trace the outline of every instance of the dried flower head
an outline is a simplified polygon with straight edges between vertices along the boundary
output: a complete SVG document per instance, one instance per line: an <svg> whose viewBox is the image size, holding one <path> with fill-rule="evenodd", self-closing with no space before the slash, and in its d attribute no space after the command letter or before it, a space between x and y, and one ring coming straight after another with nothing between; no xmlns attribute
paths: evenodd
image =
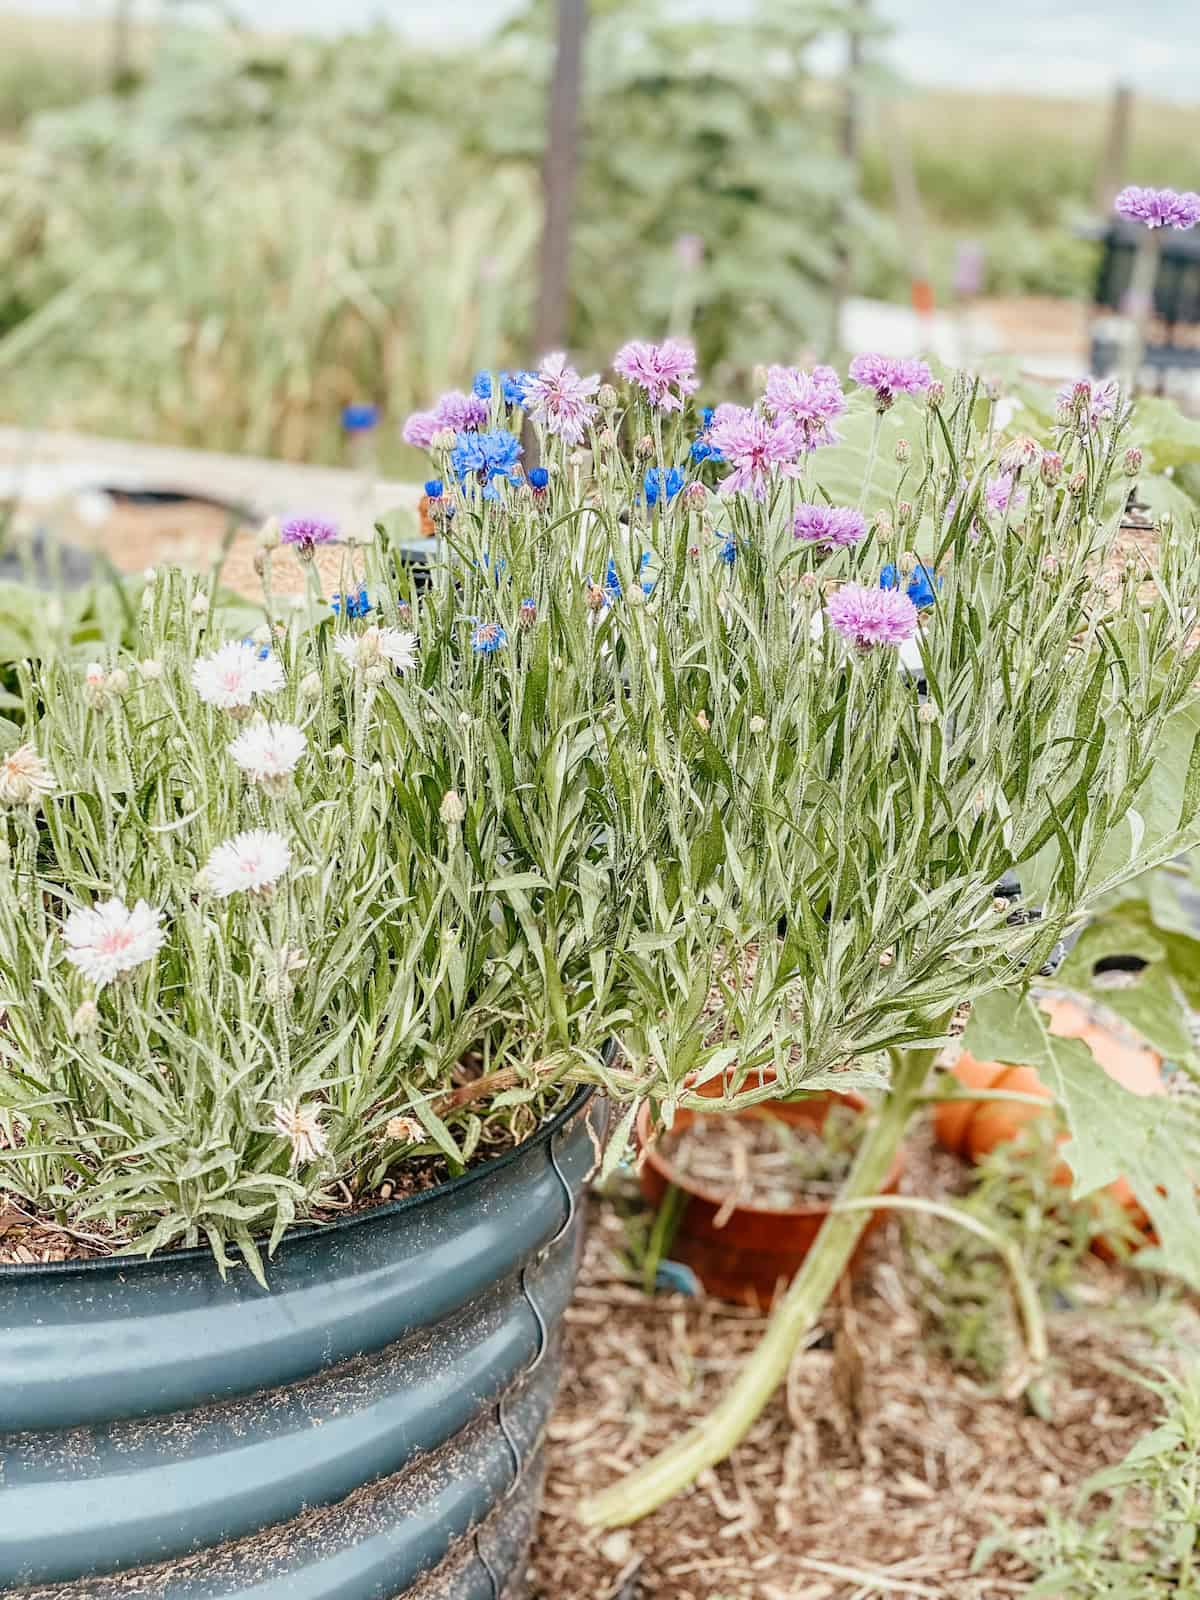
<svg viewBox="0 0 1200 1600"><path fill-rule="evenodd" d="M118 896L89 908L76 909L68 917L62 929L67 958L98 990L121 975L131 971L154 956L164 943L165 934L159 926L162 913L139 899L131 910Z"/></svg>
<svg viewBox="0 0 1200 1600"><path fill-rule="evenodd" d="M417 1119L407 1116L398 1116L389 1119L385 1127L385 1135L390 1141L411 1145L423 1142L426 1137L423 1126Z"/></svg>
<svg viewBox="0 0 1200 1600"><path fill-rule="evenodd" d="M450 828L459 827L466 818L466 808L461 796L456 789L450 789L444 794L439 809L439 816L443 824Z"/></svg>
<svg viewBox="0 0 1200 1600"><path fill-rule="evenodd" d="M288 1140L291 1146L291 1162L293 1166L317 1160L326 1151L326 1136L319 1119L323 1107L315 1104L301 1104L296 1099L272 1105L272 1122L276 1131Z"/></svg>
<svg viewBox="0 0 1200 1600"><path fill-rule="evenodd" d="M0 760L0 804L8 806L36 806L55 789L55 778L32 744L25 743Z"/></svg>

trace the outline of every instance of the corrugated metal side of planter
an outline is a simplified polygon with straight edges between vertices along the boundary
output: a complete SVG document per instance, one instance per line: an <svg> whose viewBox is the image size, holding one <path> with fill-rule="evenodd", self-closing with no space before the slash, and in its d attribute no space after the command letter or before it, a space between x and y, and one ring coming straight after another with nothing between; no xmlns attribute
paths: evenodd
<svg viewBox="0 0 1200 1600"><path fill-rule="evenodd" d="M438 1189L285 1239L269 1268L269 1292L240 1269L223 1281L206 1251L186 1251L153 1258L0 1269L0 1590L38 1600L149 1596L178 1600L215 1596L260 1600L494 1599L518 1595L540 1477L540 1442L559 1376L555 1334L578 1268L579 1196L594 1160L603 1102L582 1090L556 1119L522 1147Z"/></svg>

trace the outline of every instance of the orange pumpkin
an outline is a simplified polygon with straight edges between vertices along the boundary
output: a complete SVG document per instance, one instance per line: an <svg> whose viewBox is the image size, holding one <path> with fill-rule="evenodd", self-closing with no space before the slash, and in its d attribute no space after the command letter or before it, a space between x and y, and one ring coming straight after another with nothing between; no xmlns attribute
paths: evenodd
<svg viewBox="0 0 1200 1600"><path fill-rule="evenodd" d="M1043 998L1039 1003L1049 1016L1050 1031L1057 1036L1082 1039L1106 1073L1136 1095L1158 1095L1166 1093L1161 1074L1162 1057L1150 1048L1131 1043L1096 1021L1084 1006L1066 995ZM1021 1102L963 1100L939 1103L934 1112L934 1131L943 1148L976 1162L1004 1141L1014 1139L1031 1120L1044 1114L1039 1107ZM965 1088L1004 1090L1034 1095L1050 1104L1054 1098L1033 1067L980 1061L964 1051L952 1072ZM1129 1210L1140 1211L1130 1185L1122 1176L1108 1186L1110 1194ZM1073 1175L1066 1161L1058 1163L1053 1181L1070 1185Z"/></svg>

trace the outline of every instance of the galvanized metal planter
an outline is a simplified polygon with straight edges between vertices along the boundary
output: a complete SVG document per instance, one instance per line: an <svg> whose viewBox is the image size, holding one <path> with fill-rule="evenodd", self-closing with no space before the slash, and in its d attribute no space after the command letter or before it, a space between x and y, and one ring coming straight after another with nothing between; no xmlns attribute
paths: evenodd
<svg viewBox="0 0 1200 1600"><path fill-rule="evenodd" d="M527 1144L438 1189L284 1239L269 1269L269 1292L241 1270L222 1280L206 1250L62 1265L0 1267L0 1591L38 1600L231 1597L258 1600L514 1600L523 1592L525 1555L540 1486L540 1441L559 1378L555 1333L576 1276L580 1193L592 1165L603 1113L585 1089Z"/></svg>

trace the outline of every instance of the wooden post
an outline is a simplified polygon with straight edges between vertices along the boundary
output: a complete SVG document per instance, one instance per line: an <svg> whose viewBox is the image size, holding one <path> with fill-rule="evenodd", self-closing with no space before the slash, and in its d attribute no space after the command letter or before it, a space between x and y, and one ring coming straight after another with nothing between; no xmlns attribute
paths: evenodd
<svg viewBox="0 0 1200 1600"><path fill-rule="evenodd" d="M861 138L861 98L857 77L863 60L863 35L857 24L866 20L870 0L853 0L851 23L847 36L846 74L839 137L839 150L851 169L849 182L852 190L858 187L858 162ZM842 314L851 283L852 255L844 233L847 222L847 208L842 206L840 219L842 234L835 245L835 265L832 277L828 353L832 356L840 349Z"/></svg>
<svg viewBox="0 0 1200 1600"><path fill-rule="evenodd" d="M1094 199L1097 214L1102 218L1110 215L1115 197L1124 182L1132 119L1133 95L1128 85L1117 84L1114 89L1109 111L1104 145L1097 171Z"/></svg>
<svg viewBox="0 0 1200 1600"><path fill-rule="evenodd" d="M536 359L564 344L567 330L570 242L570 220L577 166L578 110L581 91L583 44L586 21L586 0L558 0L558 33L555 66L550 96L546 147L543 166L544 221L533 355Z"/></svg>

